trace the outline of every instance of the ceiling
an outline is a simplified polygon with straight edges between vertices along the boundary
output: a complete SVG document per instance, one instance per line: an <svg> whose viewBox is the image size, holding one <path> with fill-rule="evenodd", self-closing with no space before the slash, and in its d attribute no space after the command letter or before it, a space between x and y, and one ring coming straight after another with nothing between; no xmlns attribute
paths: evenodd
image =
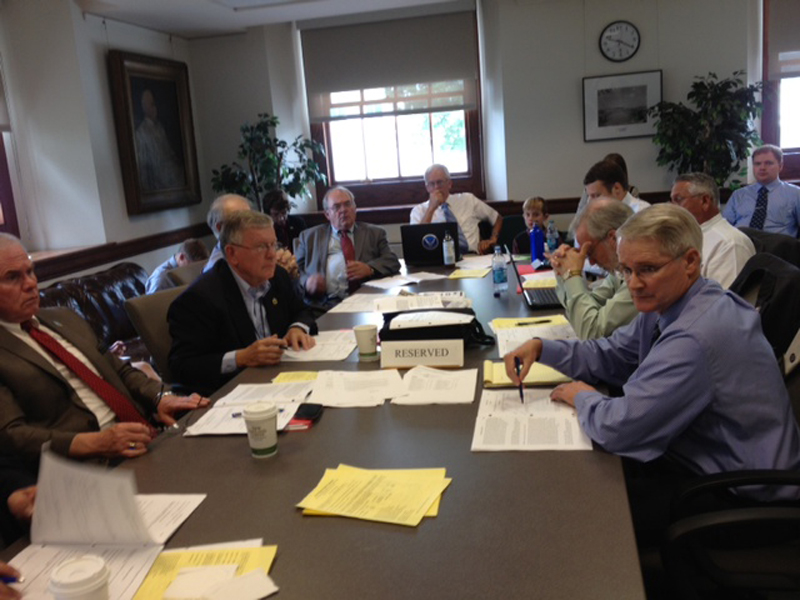
<svg viewBox="0 0 800 600"><path fill-rule="evenodd" d="M73 0L83 12L182 37L188 39L229 34L241 32L250 27L271 24L349 16L372 12L435 8L452 2L441 0Z"/></svg>

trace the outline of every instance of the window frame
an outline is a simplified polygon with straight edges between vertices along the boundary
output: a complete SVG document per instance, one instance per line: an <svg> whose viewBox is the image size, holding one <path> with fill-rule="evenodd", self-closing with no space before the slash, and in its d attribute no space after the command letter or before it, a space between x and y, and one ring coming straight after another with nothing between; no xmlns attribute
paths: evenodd
<svg viewBox="0 0 800 600"><path fill-rule="evenodd" d="M6 146L4 136L4 132L0 132L0 169L0 208L2 208L2 213L3 221L0 225L0 232L9 233L18 237L20 233L12 186Z"/></svg>
<svg viewBox="0 0 800 600"><path fill-rule="evenodd" d="M328 185L316 183L317 204L318 210L323 210L322 200L327 189L335 185L344 185L352 191L360 208L377 208L412 205L422 202L428 197L421 177L414 177L383 179L379 181L347 182L338 183L330 178L333 172L330 145L330 131L328 122L311 124L311 137L325 148L326 157L315 156L327 178ZM466 144L468 172L452 175L453 192L469 192L481 198L485 197L480 108L479 101L474 109L465 109ZM452 110L443 106L441 110ZM431 113L442 112L434 109ZM479 99L479 87L476 92Z"/></svg>
<svg viewBox="0 0 800 600"><path fill-rule="evenodd" d="M769 80L769 0L764 0L762 20L763 32L762 61L762 73L764 78L762 96L763 109L761 121L761 136L764 142L780 146L780 82L784 79L800 77L800 73L774 80ZM800 147L788 148L782 148L783 154L783 167L780 174L781 180L793 183L800 183Z"/></svg>

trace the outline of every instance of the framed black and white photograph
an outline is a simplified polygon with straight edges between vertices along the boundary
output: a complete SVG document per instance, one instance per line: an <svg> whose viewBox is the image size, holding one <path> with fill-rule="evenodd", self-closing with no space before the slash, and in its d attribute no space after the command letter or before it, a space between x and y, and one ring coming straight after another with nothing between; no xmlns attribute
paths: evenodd
<svg viewBox="0 0 800 600"><path fill-rule="evenodd" d="M200 193L187 67L185 63L119 51L109 51L109 67L113 110L128 214L133 215L200 203Z"/></svg>
<svg viewBox="0 0 800 600"><path fill-rule="evenodd" d="M584 134L584 141L592 141L651 136L655 134L655 119L648 116L648 109L662 100L662 70L608 76L583 78Z"/></svg>

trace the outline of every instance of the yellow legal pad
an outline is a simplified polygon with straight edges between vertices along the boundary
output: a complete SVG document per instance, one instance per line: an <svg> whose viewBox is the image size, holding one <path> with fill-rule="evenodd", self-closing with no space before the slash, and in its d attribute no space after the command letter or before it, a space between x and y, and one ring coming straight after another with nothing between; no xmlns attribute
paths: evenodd
<svg viewBox="0 0 800 600"><path fill-rule="evenodd" d="M557 288L557 283L555 278L547 278L545 279L533 279L525 280L522 286L524 289L545 288Z"/></svg>
<svg viewBox="0 0 800 600"><path fill-rule="evenodd" d="M277 552L277 545L268 546L240 548L228 548L215 550L181 551L172 551L162 552L155 561L142 584L135 595L133 600L149 600L162 597L172 582L183 568L237 564L238 568L236 572L237 577L259 568L268 573Z"/></svg>
<svg viewBox="0 0 800 600"><path fill-rule="evenodd" d="M568 324L568 321L564 315L550 315L552 316L532 317L498 318L493 319L491 323L494 330L520 327L539 326L551 326Z"/></svg>
<svg viewBox="0 0 800 600"><path fill-rule="evenodd" d="M307 381L312 381L317 379L318 373L311 371L284 371L274 378L273 377L272 383L287 383Z"/></svg>
<svg viewBox="0 0 800 600"><path fill-rule="evenodd" d="M558 371L546 365L539 363L534 363L523 381L526 386L550 386L571 381L571 379ZM484 363L483 371L484 387L491 388L514 387L514 385L506 373L504 362L493 362L487 359Z"/></svg>
<svg viewBox="0 0 800 600"><path fill-rule="evenodd" d="M337 469L327 469L319 483L297 506L304 509L304 514L342 516L416 527L424 516L435 516L438 512L438 502L442 493L452 480L445 477L445 469L411 469L367 470L340 464Z"/></svg>
<svg viewBox="0 0 800 600"><path fill-rule="evenodd" d="M458 269L454 271L449 275L449 279L477 278L482 278L486 276L492 269L487 268L485 269Z"/></svg>

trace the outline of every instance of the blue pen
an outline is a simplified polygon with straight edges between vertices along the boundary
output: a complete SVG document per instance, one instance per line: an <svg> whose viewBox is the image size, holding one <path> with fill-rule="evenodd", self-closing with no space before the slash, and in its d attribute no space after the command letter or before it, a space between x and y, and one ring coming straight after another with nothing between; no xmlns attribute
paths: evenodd
<svg viewBox="0 0 800 600"><path fill-rule="evenodd" d="M4 584L23 583L24 581L24 577L2 576L0 579Z"/></svg>
<svg viewBox="0 0 800 600"><path fill-rule="evenodd" d="M519 357L514 357L515 370L518 378L520 377L522 363ZM524 404L524 400L523 385L522 379L520 379L519 388L520 401Z"/></svg>

